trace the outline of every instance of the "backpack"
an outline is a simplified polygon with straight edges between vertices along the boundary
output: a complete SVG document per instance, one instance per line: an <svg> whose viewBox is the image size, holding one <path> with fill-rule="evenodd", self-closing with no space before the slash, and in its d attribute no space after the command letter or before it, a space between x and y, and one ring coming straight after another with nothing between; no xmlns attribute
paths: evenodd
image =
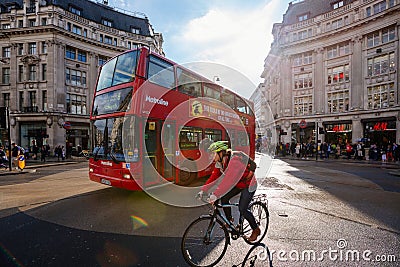
<svg viewBox="0 0 400 267"><path fill-rule="evenodd" d="M233 151L232 154L232 156L238 156L243 163L247 165L247 169L250 171L255 172L256 168L257 168L257 164L255 163L253 159L252 159L247 155L244 152L240 151Z"/></svg>

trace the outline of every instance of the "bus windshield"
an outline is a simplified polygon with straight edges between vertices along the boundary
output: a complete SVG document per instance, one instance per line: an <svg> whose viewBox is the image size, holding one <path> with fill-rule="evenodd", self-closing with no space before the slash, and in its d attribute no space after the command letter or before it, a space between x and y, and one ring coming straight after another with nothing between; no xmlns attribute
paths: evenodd
<svg viewBox="0 0 400 267"><path fill-rule="evenodd" d="M138 49L134 51L128 52L120 55L120 56L114 58L106 63L102 68L99 77L97 86L96 91L100 91L107 88L121 84L134 81L135 76L137 63L140 52Z"/></svg>
<svg viewBox="0 0 400 267"><path fill-rule="evenodd" d="M95 160L100 159L105 159L112 160L115 162L134 162L139 160L138 149L138 140L134 131L136 124L135 116L127 116L125 117L108 118L94 121L93 128L95 146L93 150L93 156Z"/></svg>

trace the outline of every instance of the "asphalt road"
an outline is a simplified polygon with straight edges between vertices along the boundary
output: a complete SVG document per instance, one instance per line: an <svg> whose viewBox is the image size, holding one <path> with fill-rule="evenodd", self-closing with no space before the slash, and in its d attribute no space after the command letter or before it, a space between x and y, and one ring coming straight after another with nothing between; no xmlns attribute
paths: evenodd
<svg viewBox="0 0 400 267"><path fill-rule="evenodd" d="M160 203L142 192L131 192L94 183L88 180L86 163L39 168L34 172L10 176L0 176L0 266L187 266L180 253L180 239L187 225L201 214L208 213L208 207L192 208L179 208ZM269 194L270 228L265 242L273 253L275 266L399 266L400 256L400 200L398 177L391 176L388 169L354 164L288 160L284 161L262 157L257 171L260 184L258 192ZM219 266L230 266L241 262L250 247L242 241L233 241ZM349 250L362 253L371 250L370 260L360 257L345 261ZM315 252L315 259L302 259L302 255L307 255ZM378 262L376 256L385 257L385 262ZM258 266L266 266L264 261Z"/></svg>

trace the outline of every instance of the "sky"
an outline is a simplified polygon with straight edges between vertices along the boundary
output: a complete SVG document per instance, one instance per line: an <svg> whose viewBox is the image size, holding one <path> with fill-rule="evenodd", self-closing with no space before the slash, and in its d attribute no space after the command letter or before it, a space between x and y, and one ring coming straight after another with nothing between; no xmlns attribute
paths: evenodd
<svg viewBox="0 0 400 267"><path fill-rule="evenodd" d="M264 60L267 56L273 39L272 34L272 27L274 23L280 23L290 1L286 0L195 0L110 0L108 5L130 11L142 12L147 16L155 32L162 33L164 41L163 46L165 57L177 63L193 69L210 79L234 91L244 97L249 98L256 88L263 80L260 76L263 70Z"/></svg>

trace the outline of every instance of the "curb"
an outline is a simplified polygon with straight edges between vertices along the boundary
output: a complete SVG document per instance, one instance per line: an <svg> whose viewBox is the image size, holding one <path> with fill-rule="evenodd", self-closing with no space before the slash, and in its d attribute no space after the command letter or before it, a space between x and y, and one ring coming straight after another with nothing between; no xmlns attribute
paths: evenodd
<svg viewBox="0 0 400 267"><path fill-rule="evenodd" d="M45 164L30 165L25 167L23 171L19 171L13 170L10 172L7 167L7 171L0 171L0 176L13 175L24 174L34 172L35 169L48 167L62 165L76 164L84 161L69 161L67 162L57 162Z"/></svg>

